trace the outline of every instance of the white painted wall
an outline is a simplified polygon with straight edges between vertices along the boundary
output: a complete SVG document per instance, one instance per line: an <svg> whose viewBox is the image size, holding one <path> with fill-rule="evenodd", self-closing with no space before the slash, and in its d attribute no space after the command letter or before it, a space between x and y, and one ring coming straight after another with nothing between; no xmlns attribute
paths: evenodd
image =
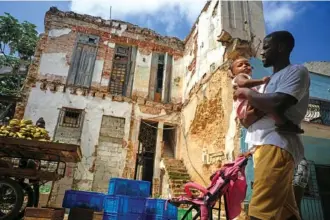
<svg viewBox="0 0 330 220"><path fill-rule="evenodd" d="M217 42L217 37L221 32L221 12L216 6L217 1L213 0L210 4L208 10L204 12L200 15L198 24L196 25L196 29L192 36L198 33L197 42L197 49L196 68L196 72L192 77L190 72L186 74L184 85L184 97L188 97L187 96L194 85L202 78L204 74L208 73L214 70L210 67L212 66L215 68L219 67L223 62L222 57L224 53L224 48L221 43ZM186 68L191 63L193 56L189 54L189 55L184 57L184 61ZM214 16L212 15L215 9L218 13ZM217 7L220 7L220 3L219 5Z"/></svg>
<svg viewBox="0 0 330 220"><path fill-rule="evenodd" d="M68 28L63 28L65 29L53 29L48 32L48 36L51 37L55 37L53 38L59 37L63 35L69 34L72 30Z"/></svg>
<svg viewBox="0 0 330 220"><path fill-rule="evenodd" d="M67 64L66 55L68 54L64 53L44 53L41 55L40 64L40 70L39 68L40 75L48 75L50 74L59 76L63 76L67 77L68 75L69 70L70 66Z"/></svg>
<svg viewBox="0 0 330 220"><path fill-rule="evenodd" d="M35 121L41 117L43 117L46 123L46 128L49 132L51 137L53 136L56 126L59 114L59 108L64 107L68 107L82 109L86 110L81 139L81 148L83 156L82 162L78 164L78 172L75 173L81 176L75 176L75 179L82 179L93 180L93 173L88 171L92 164L94 159L93 154L95 150L95 146L98 142L99 135L102 117L104 115L108 115L125 118L125 140L128 140L128 138L130 127L132 104L124 102L114 102L109 98L103 99L96 97L88 97L70 94L69 91L65 92L58 92L54 93L49 91L45 91L39 90L41 84L37 83L36 87L32 88L25 111L24 118Z"/></svg>
<svg viewBox="0 0 330 220"><path fill-rule="evenodd" d="M44 53L41 55L39 72L41 76L54 75L56 76L67 77L69 72L70 66L68 65L67 58L67 53ZM96 60L95 63L93 74L92 82L101 83L102 74L104 62L104 60Z"/></svg>

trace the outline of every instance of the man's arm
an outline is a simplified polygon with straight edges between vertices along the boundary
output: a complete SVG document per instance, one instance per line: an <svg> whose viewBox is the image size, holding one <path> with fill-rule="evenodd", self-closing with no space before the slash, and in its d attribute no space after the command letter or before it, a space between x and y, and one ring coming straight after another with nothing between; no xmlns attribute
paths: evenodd
<svg viewBox="0 0 330 220"><path fill-rule="evenodd" d="M269 81L269 77L266 77L262 79L249 79L243 75L238 75L235 80L235 84L236 83L238 87L252 88L266 83Z"/></svg>
<svg viewBox="0 0 330 220"><path fill-rule="evenodd" d="M250 105L266 113L271 114L276 114L279 112L283 112L287 110L290 107L296 104L298 101L296 98L290 95L283 93L265 93L267 94L258 93L252 90L250 90L247 96L248 101Z"/></svg>

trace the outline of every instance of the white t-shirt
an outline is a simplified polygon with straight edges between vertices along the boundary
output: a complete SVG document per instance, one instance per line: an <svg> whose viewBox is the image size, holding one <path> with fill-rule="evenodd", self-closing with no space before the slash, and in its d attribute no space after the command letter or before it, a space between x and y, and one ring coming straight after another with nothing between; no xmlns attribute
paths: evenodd
<svg viewBox="0 0 330 220"><path fill-rule="evenodd" d="M263 93L283 93L288 94L296 98L298 102L287 110L285 114L289 120L298 125L300 125L306 114L309 101L309 95L310 79L308 69L301 65L290 65L280 71L272 75L270 80ZM296 164L297 164L304 158L304 149L300 135L294 134L280 134L275 131L275 121L270 116L266 115L248 128L245 141L249 146L251 151L254 146L261 145L274 145L282 148L288 151L293 157Z"/></svg>

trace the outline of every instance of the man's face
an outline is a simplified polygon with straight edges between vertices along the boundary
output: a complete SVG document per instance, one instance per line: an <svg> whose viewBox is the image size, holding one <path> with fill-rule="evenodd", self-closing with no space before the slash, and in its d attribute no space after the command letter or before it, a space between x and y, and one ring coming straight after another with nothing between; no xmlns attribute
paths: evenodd
<svg viewBox="0 0 330 220"><path fill-rule="evenodd" d="M264 67L269 67L273 66L275 62L277 59L279 53L277 45L272 40L271 38L265 38L263 41L263 49L261 53L262 59L262 60Z"/></svg>
<svg viewBox="0 0 330 220"><path fill-rule="evenodd" d="M235 60L233 64L232 65L232 72L234 76L240 73L244 73L250 75L252 72L252 68L248 60L244 58L240 58L240 59Z"/></svg>

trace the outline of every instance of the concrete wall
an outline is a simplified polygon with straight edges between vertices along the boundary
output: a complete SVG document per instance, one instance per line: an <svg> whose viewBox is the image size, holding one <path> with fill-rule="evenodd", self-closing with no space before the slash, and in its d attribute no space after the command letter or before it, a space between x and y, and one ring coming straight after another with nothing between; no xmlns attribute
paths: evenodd
<svg viewBox="0 0 330 220"><path fill-rule="evenodd" d="M253 41L253 48L256 52L256 56L259 57L261 50L261 45L260 43L263 39L265 35L265 27L263 9L263 5L262 1L221 1L222 28L223 29L230 33L232 37L237 38L244 40Z"/></svg>
<svg viewBox="0 0 330 220"><path fill-rule="evenodd" d="M330 62L322 61L318 61L314 62L310 62L304 63L304 65L309 71L320 74L328 76L330 76Z"/></svg>

